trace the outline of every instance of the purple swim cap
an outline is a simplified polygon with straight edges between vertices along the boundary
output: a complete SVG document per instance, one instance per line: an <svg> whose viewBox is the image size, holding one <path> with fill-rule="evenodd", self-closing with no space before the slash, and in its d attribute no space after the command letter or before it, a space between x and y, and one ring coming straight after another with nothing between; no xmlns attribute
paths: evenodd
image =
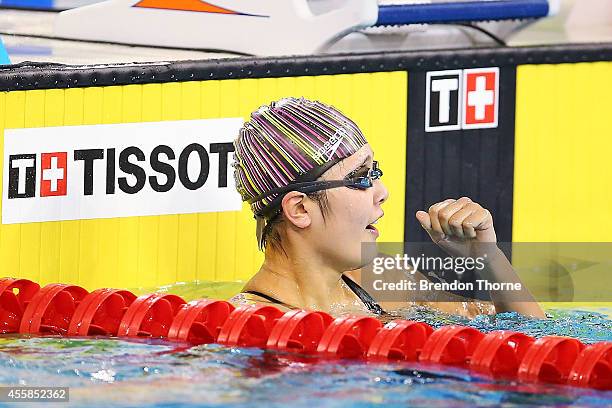
<svg viewBox="0 0 612 408"><path fill-rule="evenodd" d="M261 107L251 114L251 120L243 125L235 142L234 167L234 175L237 189L244 201L248 201L273 189L284 187L296 181L314 181L333 165L343 159L352 155L367 142L357 125L335 108L316 101L312 101L302 98L286 98ZM270 211L269 205L279 194L271 194L251 204L251 208L256 217L266 217Z"/></svg>

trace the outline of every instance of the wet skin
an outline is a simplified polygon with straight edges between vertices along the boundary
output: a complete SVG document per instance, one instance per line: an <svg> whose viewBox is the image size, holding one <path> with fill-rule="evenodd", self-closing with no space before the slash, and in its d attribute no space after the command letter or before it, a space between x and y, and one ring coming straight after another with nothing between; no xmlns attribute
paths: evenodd
<svg viewBox="0 0 612 408"><path fill-rule="evenodd" d="M340 279L344 272L358 283L363 262L361 249L363 242L375 242L379 235L374 223L384 215L383 205L390 195L382 181L373 179L373 186L364 190L343 187L326 190L329 211L324 214L317 202L301 192L293 191L286 194L281 202L283 222L278 226L282 249L267 244L264 262L257 274L243 288L263 293L285 304L286 308L292 307L327 311L333 313L347 312L366 313L364 305ZM452 256L475 256L480 243L496 243L496 237L491 212L466 197L449 199L433 204L427 211L417 211L416 217L433 241ZM536 317L546 317L536 302L511 302L504 293L492 293L493 305L482 302L419 302L443 311L472 317L478 314L513 311ZM367 172L372 166L375 154L367 143L355 153L329 169L320 179L327 180L340 180ZM486 272L489 279L501 282L521 282L501 250L488 257ZM414 301L380 304L387 310L414 306ZM270 301L254 295L242 295L233 300L266 303ZM529 294L525 293L524 299L529 299Z"/></svg>

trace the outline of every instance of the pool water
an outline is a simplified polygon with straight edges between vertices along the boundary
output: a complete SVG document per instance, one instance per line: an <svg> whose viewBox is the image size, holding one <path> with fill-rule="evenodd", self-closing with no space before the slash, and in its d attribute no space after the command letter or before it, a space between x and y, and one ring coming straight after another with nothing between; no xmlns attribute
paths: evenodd
<svg viewBox="0 0 612 408"><path fill-rule="evenodd" d="M150 339L132 340L96 338L26 337L12 335L0 337L0 385L55 386L70 387L70 406L101 406L128 407L133 406L176 407L181 406L272 407L289 405L293 407L331 407L408 406L445 407L502 406L513 407L538 406L612 406L612 393L561 386L523 384L497 381L472 376L464 370L413 363L367 363L359 361L317 361L313 359L257 349L242 349L211 345L195 346ZM536 337L552 334L576 337L586 343L612 340L612 309L594 308L590 310L562 309L547 309L549 320L529 319L514 313L505 313L494 316L480 316L470 320L421 308L402 311L407 319L425 321L435 327L453 323L471 326L485 332L501 329L519 330ZM239 287L234 283L206 285L200 283L161 288L182 296L187 300L207 295L217 298L226 298Z"/></svg>

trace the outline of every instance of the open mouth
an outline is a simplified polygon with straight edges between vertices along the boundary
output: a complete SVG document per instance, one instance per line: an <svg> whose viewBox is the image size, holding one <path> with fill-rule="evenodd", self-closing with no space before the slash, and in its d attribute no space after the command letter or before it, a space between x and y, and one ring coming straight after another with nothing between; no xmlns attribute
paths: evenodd
<svg viewBox="0 0 612 408"><path fill-rule="evenodd" d="M380 218L379 216L379 218L372 222L371 224L367 225L365 229L368 230L375 232L378 232L378 230L374 225L375 223L376 225Z"/></svg>

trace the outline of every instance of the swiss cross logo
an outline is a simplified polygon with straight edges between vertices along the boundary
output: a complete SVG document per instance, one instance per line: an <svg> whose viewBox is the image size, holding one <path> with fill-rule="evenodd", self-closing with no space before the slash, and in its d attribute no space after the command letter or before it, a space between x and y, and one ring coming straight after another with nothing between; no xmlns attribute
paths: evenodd
<svg viewBox="0 0 612 408"><path fill-rule="evenodd" d="M498 126L499 84L499 68L484 68L428 72L426 76L426 100L425 131L430 132L447 131L465 129L493 128Z"/></svg>
<svg viewBox="0 0 612 408"><path fill-rule="evenodd" d="M485 68L483 69L476 69L464 70L464 104L462 124L464 129L497 127L498 123L498 106L499 72L499 68Z"/></svg>
<svg viewBox="0 0 612 408"><path fill-rule="evenodd" d="M40 195L41 197L50 196L64 196L67 192L67 152L57 152L53 153L41 153Z"/></svg>

